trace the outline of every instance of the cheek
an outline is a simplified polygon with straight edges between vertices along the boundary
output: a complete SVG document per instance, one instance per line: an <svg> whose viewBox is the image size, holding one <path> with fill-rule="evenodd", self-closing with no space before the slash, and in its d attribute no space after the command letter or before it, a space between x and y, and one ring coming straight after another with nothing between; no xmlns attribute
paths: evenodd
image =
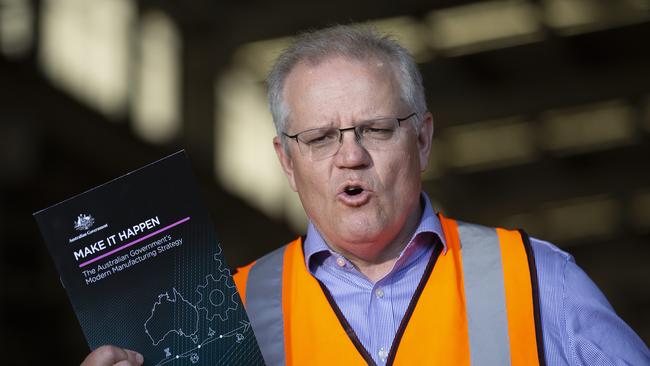
<svg viewBox="0 0 650 366"><path fill-rule="evenodd" d="M378 163L379 174L382 178L383 184L385 189L391 189L399 191L399 189L406 189L410 186L414 185L420 181L419 156L416 152L409 150L398 153L390 154L386 163L382 166Z"/></svg>
<svg viewBox="0 0 650 366"><path fill-rule="evenodd" d="M378 172L381 180L384 200L383 205L386 209L394 214L408 209L409 206L413 204L413 201L418 199L421 189L419 156L412 151L408 150L400 154L394 154L389 162L383 166L382 171Z"/></svg>
<svg viewBox="0 0 650 366"><path fill-rule="evenodd" d="M296 166L295 173L295 179L299 194L304 204L312 204L317 201L321 201L328 195L328 187L329 177L327 174L327 170L322 167L313 164L308 166Z"/></svg>

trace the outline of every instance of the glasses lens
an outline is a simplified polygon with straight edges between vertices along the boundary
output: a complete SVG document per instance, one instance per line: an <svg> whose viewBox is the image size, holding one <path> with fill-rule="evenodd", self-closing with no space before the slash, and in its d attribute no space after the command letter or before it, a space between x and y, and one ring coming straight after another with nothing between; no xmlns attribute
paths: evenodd
<svg viewBox="0 0 650 366"><path fill-rule="evenodd" d="M386 119L380 119L369 121L359 126L358 129L362 143L365 147L373 149L389 148L391 142L394 141L398 134L397 127L397 120L393 118L388 118Z"/></svg>
<svg viewBox="0 0 650 366"><path fill-rule="evenodd" d="M298 135L298 140L303 149L309 152L312 160L317 160L326 158L335 154L339 147L340 131L334 128L320 128L322 129L317 129L306 131Z"/></svg>

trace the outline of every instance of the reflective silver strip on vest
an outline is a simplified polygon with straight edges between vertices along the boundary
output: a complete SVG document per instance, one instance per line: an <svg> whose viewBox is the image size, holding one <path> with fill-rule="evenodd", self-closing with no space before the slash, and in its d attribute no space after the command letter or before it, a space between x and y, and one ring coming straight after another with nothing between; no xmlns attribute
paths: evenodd
<svg viewBox="0 0 650 366"><path fill-rule="evenodd" d="M506 308L503 270L500 247L496 229L465 223L458 221L458 227L459 237L461 244L462 264L464 280L470 349L470 362L471 366L496 365L511 365L510 356L508 326Z"/></svg>
<svg viewBox="0 0 650 366"><path fill-rule="evenodd" d="M282 311L282 274L284 253L287 246L283 246L258 260L250 270L246 285L246 307L249 319L266 364L267 366L285 365L284 326Z"/></svg>

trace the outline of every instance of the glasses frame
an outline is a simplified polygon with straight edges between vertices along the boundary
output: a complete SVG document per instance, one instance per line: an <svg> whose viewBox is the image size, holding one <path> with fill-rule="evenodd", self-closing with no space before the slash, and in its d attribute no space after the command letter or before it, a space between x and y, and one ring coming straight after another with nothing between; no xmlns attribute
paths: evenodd
<svg viewBox="0 0 650 366"><path fill-rule="evenodd" d="M339 128L331 127L339 131L339 136L338 141L339 145L339 149L342 142L343 133L347 131L354 131L355 137L357 141L361 141L361 135L359 129L365 126L365 122L374 121L372 120L367 120L359 123L358 125L346 128ZM286 137L295 140L300 147L300 143L299 136L303 133L315 130L320 128L316 128L314 129L310 129L299 132L293 135L290 135L284 132L282 134ZM417 116L417 112L413 112L405 117L401 118L397 117L392 119L397 120L398 128L401 127L401 122L408 120L413 117ZM325 157L322 159L332 156L336 155L338 148L333 154ZM302 149L300 149L302 155L304 155ZM382 118L376 118L379 119L384 119Z"/></svg>

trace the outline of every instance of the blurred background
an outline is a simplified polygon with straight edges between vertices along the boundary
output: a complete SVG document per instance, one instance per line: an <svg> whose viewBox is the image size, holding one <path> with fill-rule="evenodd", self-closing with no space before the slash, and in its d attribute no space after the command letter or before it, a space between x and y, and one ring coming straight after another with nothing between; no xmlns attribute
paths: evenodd
<svg viewBox="0 0 650 366"><path fill-rule="evenodd" d="M78 364L89 350L31 213L183 148L187 150L230 266L240 266L303 233L306 219L295 194L290 191L272 149L273 126L266 106L264 77L274 57L298 31L339 23L370 22L399 39L414 55L421 68L436 129L431 167L424 175L424 187L440 211L466 221L526 229L531 235L548 240L569 252L601 288L617 311L647 343L650 339L650 29L650 0L348 1L280 1L54 0L0 0L0 293L0 359L2 364Z"/></svg>

